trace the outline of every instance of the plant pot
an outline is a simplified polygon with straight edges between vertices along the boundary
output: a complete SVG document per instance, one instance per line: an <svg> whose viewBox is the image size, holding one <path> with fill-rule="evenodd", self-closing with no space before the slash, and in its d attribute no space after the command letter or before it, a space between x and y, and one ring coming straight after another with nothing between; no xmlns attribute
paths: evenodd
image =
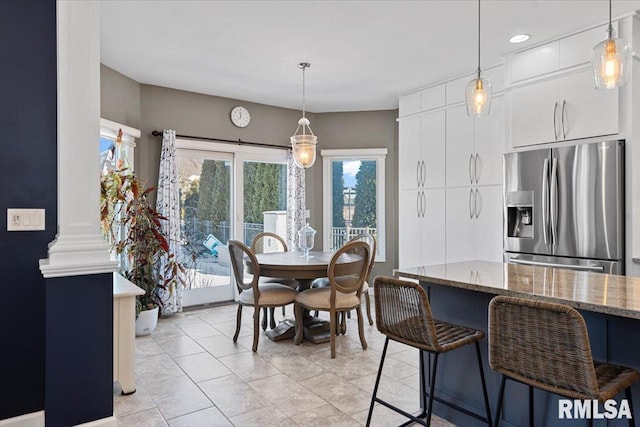
<svg viewBox="0 0 640 427"><path fill-rule="evenodd" d="M136 336L142 336L151 334L155 329L157 325L159 307L155 307L154 309L141 311L138 316L135 323L135 332Z"/></svg>

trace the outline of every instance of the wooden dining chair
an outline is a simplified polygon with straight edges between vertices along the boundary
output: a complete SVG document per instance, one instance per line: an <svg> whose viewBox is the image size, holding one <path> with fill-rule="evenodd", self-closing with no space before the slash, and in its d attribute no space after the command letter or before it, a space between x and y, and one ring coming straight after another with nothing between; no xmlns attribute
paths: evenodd
<svg viewBox="0 0 640 427"><path fill-rule="evenodd" d="M254 254L259 254L277 252L288 252L288 247L284 239L278 234L271 232L261 232L254 237L252 241L251 248ZM263 310L262 330L266 330L268 321L271 329L275 329L275 308L271 307L268 311L266 307ZM262 277L260 279L260 283L269 283L274 282L283 284L292 288L293 289L297 289L298 284L295 279ZM283 305L282 310L283 317L286 313ZM270 317L268 316L268 312L270 312Z"/></svg>
<svg viewBox="0 0 640 427"><path fill-rule="evenodd" d="M330 334L331 358L335 358L335 347L337 323L337 314L342 311L355 309L357 313L360 340L363 350L368 347L364 336L363 321L361 306L362 285L366 277L369 261L369 245L361 240L347 244L340 248L333 256L327 268L327 275L330 287L312 288L298 293L295 299L295 308L296 328L295 343L300 345L303 335L303 309L312 310L328 311L330 315ZM342 257L353 257L354 261L341 263Z"/></svg>
<svg viewBox="0 0 640 427"><path fill-rule="evenodd" d="M229 240L228 245L231 263L239 295L236 330L233 339L236 343L240 331L242 311L244 306L254 307L253 347L253 352L257 351L260 326L260 309L265 308L285 306L294 302L297 291L288 286L278 283L259 283L260 275L260 268L255 255L244 243L236 240ZM245 263L251 266L252 275L248 273Z"/></svg>
<svg viewBox="0 0 640 427"><path fill-rule="evenodd" d="M375 256L377 249L377 242L375 237L369 232L364 232L349 240L349 242L360 241L366 242L370 246L369 262L365 279L363 286L362 295L365 304L369 325L373 325L373 320L371 312L371 306L369 292L369 282L372 269L375 262ZM327 277L314 280L311 287L325 287L330 285ZM341 333L346 333L346 323L344 313L341 316ZM350 312L346 312L347 317L350 317ZM316 311L316 317L318 314Z"/></svg>

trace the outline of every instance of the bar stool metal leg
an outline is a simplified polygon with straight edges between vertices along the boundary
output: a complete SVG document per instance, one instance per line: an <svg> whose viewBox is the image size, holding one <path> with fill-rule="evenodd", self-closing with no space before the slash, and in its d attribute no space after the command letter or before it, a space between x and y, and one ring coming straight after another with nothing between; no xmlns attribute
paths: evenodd
<svg viewBox="0 0 640 427"><path fill-rule="evenodd" d="M492 427L492 419L486 384L483 367L481 353L479 343L480 342L476 341L475 346L476 348L477 358L481 380L483 394L485 406L487 417L487 422L488 426Z"/></svg>
<svg viewBox="0 0 640 427"><path fill-rule="evenodd" d="M437 365L439 353L435 353L434 355L433 370L430 383L430 388L428 406L426 418L426 426L429 427L430 425L433 407L434 394L436 375L437 369Z"/></svg>
<svg viewBox="0 0 640 427"><path fill-rule="evenodd" d="M383 366L386 355L389 339L387 336L384 345L380 363L375 384L372 397L366 424L367 427L370 425L373 410L376 399L377 393L382 371Z"/></svg>
<svg viewBox="0 0 640 427"><path fill-rule="evenodd" d="M506 380L506 376L505 375L501 375L501 379L498 397L498 401L496 410L495 414L494 427L498 427L499 426L500 418L502 407Z"/></svg>

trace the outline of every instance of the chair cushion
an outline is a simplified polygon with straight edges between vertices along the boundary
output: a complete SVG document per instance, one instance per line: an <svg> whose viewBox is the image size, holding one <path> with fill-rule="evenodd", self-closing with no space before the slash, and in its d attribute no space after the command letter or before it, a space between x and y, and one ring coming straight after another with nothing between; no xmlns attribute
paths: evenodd
<svg viewBox="0 0 640 427"><path fill-rule="evenodd" d="M260 295L259 305L264 306L278 306L292 303L298 293L297 291L285 285L277 283L267 283L259 285ZM255 305L253 289L242 291L239 296L240 302L244 305Z"/></svg>
<svg viewBox="0 0 640 427"><path fill-rule="evenodd" d="M329 279L325 277L326 278L321 278L315 279L312 283L311 287L314 288L319 288L331 286L330 285ZM368 283L366 280L363 284L362 291L363 293L368 291L369 287Z"/></svg>
<svg viewBox="0 0 640 427"><path fill-rule="evenodd" d="M312 288L299 293L295 298L295 301L311 309L326 310L330 310L330 298L331 288L327 287L322 288ZM360 303L359 299L355 293L349 294L345 294L338 292L336 294L336 309L349 309L357 307Z"/></svg>
<svg viewBox="0 0 640 427"><path fill-rule="evenodd" d="M276 283L285 285L293 289L297 289L298 285L298 282L294 279L281 278L277 278L265 277L261 276L259 279L259 284L272 283Z"/></svg>

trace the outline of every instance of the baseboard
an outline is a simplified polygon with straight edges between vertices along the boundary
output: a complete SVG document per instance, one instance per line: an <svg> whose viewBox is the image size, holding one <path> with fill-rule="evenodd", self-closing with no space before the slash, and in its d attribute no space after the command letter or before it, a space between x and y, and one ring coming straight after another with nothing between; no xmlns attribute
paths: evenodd
<svg viewBox="0 0 640 427"><path fill-rule="evenodd" d="M0 420L0 427L45 427L45 411L36 412L2 420ZM78 425L77 427L117 427L117 421L115 416L112 416Z"/></svg>
<svg viewBox="0 0 640 427"><path fill-rule="evenodd" d="M0 426L5 427L45 427L45 422L44 411L40 411L32 413L26 414L19 416L2 420L0 420Z"/></svg>
<svg viewBox="0 0 640 427"><path fill-rule="evenodd" d="M102 419L96 420L78 425L75 427L117 427L117 421L115 416L111 416Z"/></svg>

